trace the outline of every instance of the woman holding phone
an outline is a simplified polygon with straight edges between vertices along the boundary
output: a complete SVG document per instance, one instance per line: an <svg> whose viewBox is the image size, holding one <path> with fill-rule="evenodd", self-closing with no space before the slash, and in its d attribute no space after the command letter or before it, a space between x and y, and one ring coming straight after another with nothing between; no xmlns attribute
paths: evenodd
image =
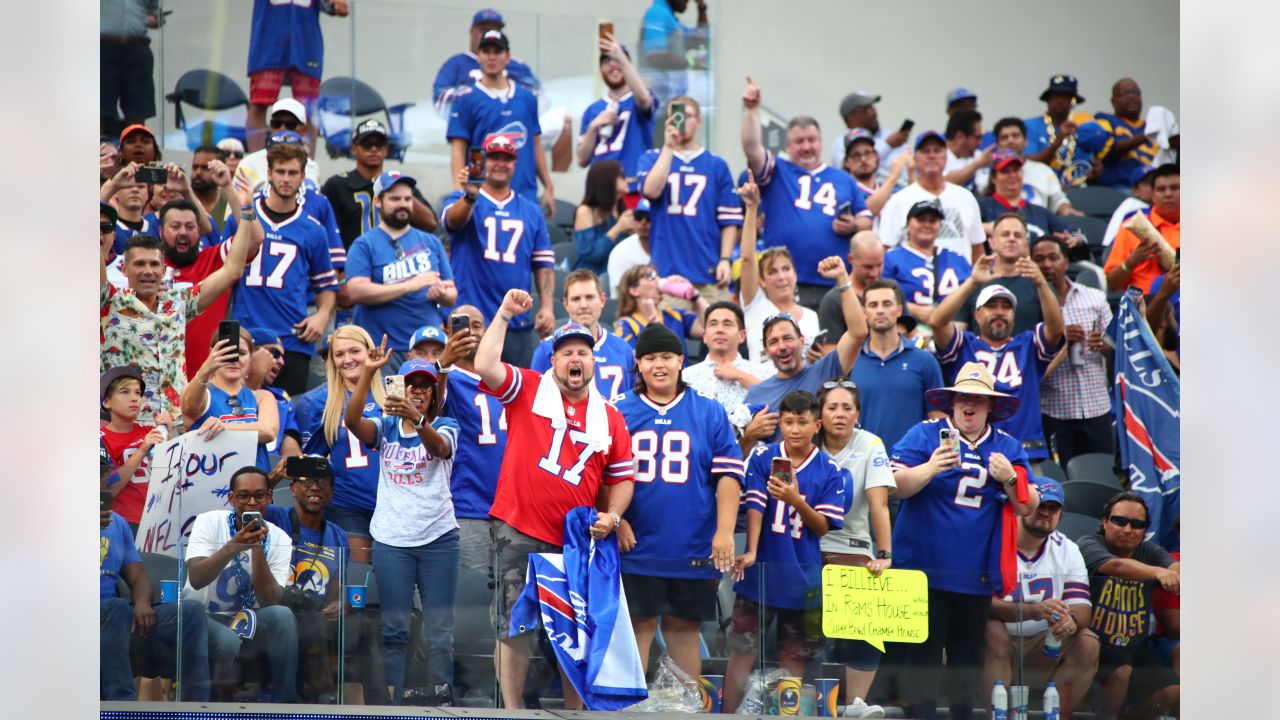
<svg viewBox="0 0 1280 720"><path fill-rule="evenodd" d="M257 431L257 449L255 465L265 472L271 469L267 447L274 442L279 432L279 418L277 401L269 391L249 388L244 384L248 374L249 361L254 349L251 334L237 324L238 340L234 345L220 333L213 338L211 353L182 392L180 406L186 428L202 427L211 418L217 418L230 430Z"/></svg>

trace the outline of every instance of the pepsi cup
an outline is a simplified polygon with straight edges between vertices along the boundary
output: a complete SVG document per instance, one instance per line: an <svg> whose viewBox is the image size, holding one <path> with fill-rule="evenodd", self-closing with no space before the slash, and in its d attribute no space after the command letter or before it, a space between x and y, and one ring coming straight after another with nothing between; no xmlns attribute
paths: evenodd
<svg viewBox="0 0 1280 720"><path fill-rule="evenodd" d="M161 603L176 603L178 600L178 582L175 580L162 580L160 584L161 588Z"/></svg>
<svg viewBox="0 0 1280 720"><path fill-rule="evenodd" d="M724 675L703 675L700 679L700 687L702 699L703 713L721 713L722 705L724 681Z"/></svg>
<svg viewBox="0 0 1280 720"><path fill-rule="evenodd" d="M350 606L355 609L361 609L365 608L367 587L363 585L349 585L347 588L347 601Z"/></svg>
<svg viewBox="0 0 1280 720"><path fill-rule="evenodd" d="M839 680L834 678L819 678L814 681L816 691L817 717L839 717L838 705Z"/></svg>

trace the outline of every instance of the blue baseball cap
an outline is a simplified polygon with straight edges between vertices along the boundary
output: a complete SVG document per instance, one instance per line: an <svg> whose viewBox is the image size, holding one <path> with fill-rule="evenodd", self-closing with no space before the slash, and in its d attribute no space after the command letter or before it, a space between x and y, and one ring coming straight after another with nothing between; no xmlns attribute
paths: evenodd
<svg viewBox="0 0 1280 720"><path fill-rule="evenodd" d="M1157 167L1153 165L1142 165L1133 171L1130 176L1129 181L1130 186L1136 185L1144 179Z"/></svg>
<svg viewBox="0 0 1280 720"><path fill-rule="evenodd" d="M379 196L384 192L396 184L403 182L407 183L411 186L416 187L416 181L413 177L405 175L398 171L394 170L389 170L381 174L373 183L373 192L375 197Z"/></svg>
<svg viewBox="0 0 1280 720"><path fill-rule="evenodd" d="M421 373L427 373L434 383L438 377L435 364L419 358L415 358L405 362L400 366L398 374L407 377L414 374Z"/></svg>
<svg viewBox="0 0 1280 720"><path fill-rule="evenodd" d="M633 215L651 215L651 202L646 198L642 198L633 210Z"/></svg>
<svg viewBox="0 0 1280 720"><path fill-rule="evenodd" d="M958 102L969 99L976 100L978 96L972 91L963 87L957 87L948 93L946 100L948 108Z"/></svg>
<svg viewBox="0 0 1280 720"><path fill-rule="evenodd" d="M275 333L260 327L254 327L250 328L244 328L250 333L254 347L257 347L270 344L281 344L280 338Z"/></svg>
<svg viewBox="0 0 1280 720"><path fill-rule="evenodd" d="M555 352L564 343L571 340L580 340L586 343L590 347L594 347L596 339L590 331L584 326L578 323L570 322L557 329L553 336L552 351Z"/></svg>
<svg viewBox="0 0 1280 720"><path fill-rule="evenodd" d="M447 344L447 338L442 329L434 325L429 325L421 328L414 332L409 343L409 347L415 347L420 343L426 341L436 342L443 346Z"/></svg>
<svg viewBox="0 0 1280 720"><path fill-rule="evenodd" d="M927 141L931 139L935 140L944 146L946 145L946 141L942 135L936 131L932 130L926 130L918 135L915 141L913 148L914 151L919 151L922 145Z"/></svg>
<svg viewBox="0 0 1280 720"><path fill-rule="evenodd" d="M1111 134L1097 122L1089 121L1079 125L1075 134L1076 142L1076 148L1092 155L1102 151L1106 146Z"/></svg>
<svg viewBox="0 0 1280 720"><path fill-rule="evenodd" d="M1034 480L1040 495L1040 500L1041 504L1048 502L1054 502L1060 505L1065 505L1065 497L1063 488L1061 484L1054 480L1046 477L1036 477Z"/></svg>
<svg viewBox="0 0 1280 720"><path fill-rule="evenodd" d="M500 27L506 26L503 16L497 11L491 8L485 8L476 12L473 17L472 27L484 23L491 23L496 24Z"/></svg>
<svg viewBox="0 0 1280 720"><path fill-rule="evenodd" d="M270 134L266 142L266 147L270 147L277 144L292 144L303 145L304 141L301 135L292 131L281 131Z"/></svg>

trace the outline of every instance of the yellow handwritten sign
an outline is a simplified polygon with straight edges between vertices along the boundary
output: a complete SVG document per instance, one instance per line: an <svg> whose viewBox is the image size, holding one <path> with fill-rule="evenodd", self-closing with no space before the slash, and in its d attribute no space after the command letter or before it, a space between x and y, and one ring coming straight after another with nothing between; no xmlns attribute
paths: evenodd
<svg viewBox="0 0 1280 720"><path fill-rule="evenodd" d="M839 565L825 565L822 572L823 632L828 637L864 640L883 652L885 642L923 643L928 637L928 594L927 577L923 571L890 569L876 577L863 567Z"/></svg>

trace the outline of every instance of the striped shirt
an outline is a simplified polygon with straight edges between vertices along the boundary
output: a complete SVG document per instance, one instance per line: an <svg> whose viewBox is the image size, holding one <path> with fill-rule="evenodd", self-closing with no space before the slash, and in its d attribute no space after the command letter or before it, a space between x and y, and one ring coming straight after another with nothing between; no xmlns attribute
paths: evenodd
<svg viewBox="0 0 1280 720"><path fill-rule="evenodd" d="M1041 410L1043 414L1062 420L1095 418L1111 411L1111 401L1107 384L1105 358L1103 354L1086 350L1084 354L1085 364L1079 367L1073 366L1068 357L1041 380ZM1068 280L1068 291L1062 303L1062 315L1066 325L1076 324L1082 326L1086 334L1093 331L1105 331L1112 319L1112 312L1103 292Z"/></svg>

